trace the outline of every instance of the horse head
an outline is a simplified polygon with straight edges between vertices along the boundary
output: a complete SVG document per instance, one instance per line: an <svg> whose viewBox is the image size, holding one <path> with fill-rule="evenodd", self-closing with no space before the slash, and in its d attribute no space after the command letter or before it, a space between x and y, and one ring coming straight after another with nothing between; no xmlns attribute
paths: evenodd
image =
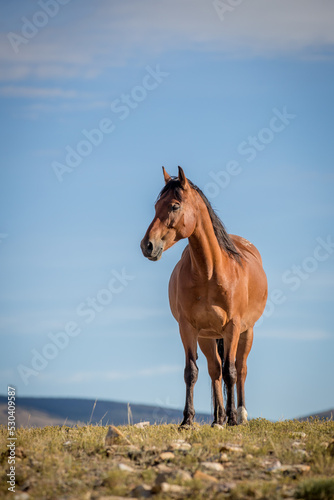
<svg viewBox="0 0 334 500"><path fill-rule="evenodd" d="M148 228L140 246L144 256L153 261L158 261L161 257L163 252L169 248L181 239L187 238L193 233L196 223L196 211L194 205L194 193L188 180L185 175L182 168L178 166L178 177L171 177L162 166L165 181L165 185L159 195L155 205L155 216Z"/></svg>

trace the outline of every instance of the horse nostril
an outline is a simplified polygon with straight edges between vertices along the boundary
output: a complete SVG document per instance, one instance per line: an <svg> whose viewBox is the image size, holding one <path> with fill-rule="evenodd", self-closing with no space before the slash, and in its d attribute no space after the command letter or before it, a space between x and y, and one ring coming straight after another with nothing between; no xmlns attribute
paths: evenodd
<svg viewBox="0 0 334 500"><path fill-rule="evenodd" d="M151 241L150 240L147 244L147 251L150 255L152 253L153 249L153 245Z"/></svg>

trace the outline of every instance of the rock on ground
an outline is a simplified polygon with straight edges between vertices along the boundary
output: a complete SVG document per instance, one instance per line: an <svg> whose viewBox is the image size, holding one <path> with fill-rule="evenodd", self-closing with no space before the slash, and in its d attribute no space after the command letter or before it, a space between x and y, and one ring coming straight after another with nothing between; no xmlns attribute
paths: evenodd
<svg viewBox="0 0 334 500"><path fill-rule="evenodd" d="M125 436L117 427L113 426L110 425L108 429L107 434L105 438L105 446L110 446L114 444L126 444L130 445L131 443L130 442Z"/></svg>

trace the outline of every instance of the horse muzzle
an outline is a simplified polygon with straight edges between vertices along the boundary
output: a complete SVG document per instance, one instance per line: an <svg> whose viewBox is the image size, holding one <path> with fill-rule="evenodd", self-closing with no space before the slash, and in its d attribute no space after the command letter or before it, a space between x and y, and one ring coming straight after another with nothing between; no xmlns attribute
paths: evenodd
<svg viewBox="0 0 334 500"><path fill-rule="evenodd" d="M163 244L161 240L159 243L154 242L148 239L149 238L144 238L141 242L140 246L142 251L143 255L150 260L155 261L159 260L161 258L163 251Z"/></svg>

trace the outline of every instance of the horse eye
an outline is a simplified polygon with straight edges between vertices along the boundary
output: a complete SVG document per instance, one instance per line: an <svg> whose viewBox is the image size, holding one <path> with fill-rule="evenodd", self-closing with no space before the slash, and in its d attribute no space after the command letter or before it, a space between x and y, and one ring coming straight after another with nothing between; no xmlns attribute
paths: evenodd
<svg viewBox="0 0 334 500"><path fill-rule="evenodd" d="M173 205L172 206L172 211L176 211L180 209L180 205L179 204L175 204Z"/></svg>

